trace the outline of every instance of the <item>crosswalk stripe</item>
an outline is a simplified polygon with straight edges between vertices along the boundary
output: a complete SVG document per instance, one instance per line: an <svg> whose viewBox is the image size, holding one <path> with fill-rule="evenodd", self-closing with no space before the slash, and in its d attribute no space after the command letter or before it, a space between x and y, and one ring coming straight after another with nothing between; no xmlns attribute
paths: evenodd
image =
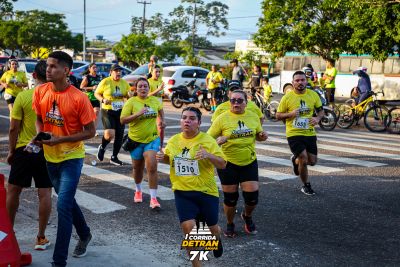
<svg viewBox="0 0 400 267"><path fill-rule="evenodd" d="M262 155L257 155L257 159L260 161L262 161L274 164L288 166L293 166L291 160L284 159L278 158ZM329 167L320 165L316 165L314 166L308 166L308 169L314 171L322 173L328 173L344 171L344 169L339 168Z"/></svg>
<svg viewBox="0 0 400 267"><path fill-rule="evenodd" d="M381 149L385 150L398 152L399 150L398 148L388 147L391 144L387 144L387 146L378 145L374 145L370 143L360 143L350 142L346 141L338 140L332 136L331 139L321 138L318 137L318 140L327 142L331 142L339 144L346 145L356 146L370 148ZM282 133L270 131L271 132L267 132L271 135L275 135L279 136L286 137L285 133Z"/></svg>
<svg viewBox="0 0 400 267"><path fill-rule="evenodd" d="M366 144L367 143L368 147L371 143L374 144L380 144L382 145L391 147L395 146L396 147L400 147L400 143L396 140L391 141L393 142L379 140L375 139L362 138L352 137L337 136L333 135L325 134L318 133L317 135L319 139L323 139L321 140L326 141L336 142L333 140L337 140L339 142L347 141L356 142L359 146L358 142L362 142L362 144ZM330 139L320 138L321 137L326 137Z"/></svg>
<svg viewBox="0 0 400 267"><path fill-rule="evenodd" d="M9 137L7 136L3 136L5 137L0 137L0 141L8 141L9 139Z"/></svg>
<svg viewBox="0 0 400 267"><path fill-rule="evenodd" d="M378 133L366 132L362 132L363 137L364 136L368 136L368 137L385 139L392 140L396 139L400 140L400 135L389 135L386 133ZM356 136L360 135L360 132L358 131L350 130L351 135Z"/></svg>
<svg viewBox="0 0 400 267"><path fill-rule="evenodd" d="M339 157L331 155L326 154L318 153L318 159L322 159L324 160L338 162L351 165L354 165L366 167L373 167L384 166L388 164L356 159L352 158L344 157ZM271 151L280 153L289 154L291 155L293 153L287 148L285 149L280 147L268 145L260 144L256 144L256 148L259 149Z"/></svg>
<svg viewBox="0 0 400 267"><path fill-rule="evenodd" d="M96 214L108 213L114 211L126 209L126 207L122 205L104 198L99 197L93 194L89 193L83 191L78 189L76 192L75 198L79 205L87 209ZM9 176L10 166L0 162L0 172L4 174L7 178Z"/></svg>
<svg viewBox="0 0 400 267"><path fill-rule="evenodd" d="M374 140L381 140L381 141L385 140L393 142L398 142L399 138L400 140L399 136L394 135L390 135L386 133L376 133L376 134L365 132L359 132L347 133L334 131L333 133L332 131L332 137L338 136L342 136L352 138L366 138ZM317 134L317 137L321 132L320 130Z"/></svg>
<svg viewBox="0 0 400 267"><path fill-rule="evenodd" d="M385 153L381 152L365 150L359 149L349 148L341 146L337 146L321 144L318 144L318 148L334 151L340 152L344 152L365 156L370 156L386 158L393 160L400 160L400 155L394 154ZM287 143L287 141L282 139L273 137L269 137L268 140L272 142L281 143Z"/></svg>
<svg viewBox="0 0 400 267"><path fill-rule="evenodd" d="M87 175L92 177L98 179L116 184L125 188L134 189L135 183L133 177L128 176L120 174L110 171L88 165L85 165L82 171ZM160 199L165 200L170 200L174 199L174 195L171 188L158 185L157 195ZM131 165L131 159L129 155L124 154L120 153L118 156L120 160L126 164ZM97 148L87 145L85 147L86 153L93 155L97 155ZM164 164L158 164L158 170L164 173L169 174L169 169L168 165ZM143 180L142 184L143 194L149 191L148 183ZM105 159L111 158L111 152L106 151L105 155Z"/></svg>

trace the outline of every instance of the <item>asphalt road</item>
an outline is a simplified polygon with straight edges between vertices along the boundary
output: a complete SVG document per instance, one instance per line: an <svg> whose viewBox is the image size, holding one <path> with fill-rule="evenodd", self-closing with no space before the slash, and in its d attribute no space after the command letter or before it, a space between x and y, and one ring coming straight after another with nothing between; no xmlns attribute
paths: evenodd
<svg viewBox="0 0 400 267"><path fill-rule="evenodd" d="M239 215L235 220L239 234L237 238L231 239L223 238L224 254L219 260L212 257L204 266L400 266L400 163L400 136L370 133L360 125L348 130L336 129L332 132L319 131L318 143L320 159L318 165L310 171L310 180L316 193L315 197L306 196L300 192L301 182L292 174L289 151L284 135L284 125L280 122L266 122L263 128L269 132L269 140L258 144L257 150L260 172L260 194L259 203L253 217L257 226L258 235L246 236ZM69 258L69 266L189 266L185 253L179 249L182 239L169 182L166 165L160 166L160 202L163 209L159 212L152 212L148 206L149 194L144 194L144 204L133 204L134 185L129 155L122 151L119 157L128 163L119 168L105 161L92 165L101 137L96 137L86 142L87 154L77 196L94 236L87 257L80 259ZM37 226L37 200L34 188L29 188L23 192L15 228L22 250L33 252L34 266L46 266L51 260L53 245L48 251L37 252L32 249ZM7 136L9 124L8 113L4 100L0 100L0 172L6 173L10 169L5 163L8 146ZM179 131L179 111L165 103L168 129L165 136L170 137ZM54 209L47 232L48 238L54 243L57 216L54 204ZM209 114L204 114L202 130L207 130L210 120ZM220 225L224 228L226 222L223 215L221 198ZM244 203L240 199L238 207L239 214ZM76 245L76 235L70 246ZM54 195L53 205L57 199Z"/></svg>

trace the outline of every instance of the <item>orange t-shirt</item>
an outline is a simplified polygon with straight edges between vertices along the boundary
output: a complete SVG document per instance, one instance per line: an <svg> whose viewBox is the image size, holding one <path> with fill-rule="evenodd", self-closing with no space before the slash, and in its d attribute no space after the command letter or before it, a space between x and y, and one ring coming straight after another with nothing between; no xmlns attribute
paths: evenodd
<svg viewBox="0 0 400 267"><path fill-rule="evenodd" d="M35 88L33 99L33 108L38 116L42 119L44 127L43 132L51 132L55 137L64 136L68 136L83 131L83 126L95 120L95 114L88 98L85 94L73 86L69 86L66 90L59 92L55 91L53 83L49 82ZM43 145L45 157L48 162L58 163L66 160L78 158L84 158L85 154L83 141L69 142L61 143L53 146Z"/></svg>

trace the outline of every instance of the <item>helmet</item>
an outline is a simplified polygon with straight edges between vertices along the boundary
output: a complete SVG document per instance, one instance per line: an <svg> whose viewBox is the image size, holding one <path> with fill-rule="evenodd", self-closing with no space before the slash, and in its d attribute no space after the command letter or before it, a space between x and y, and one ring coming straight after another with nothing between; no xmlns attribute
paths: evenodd
<svg viewBox="0 0 400 267"><path fill-rule="evenodd" d="M357 70L361 70L365 72L367 72L367 67L361 66L362 67L358 67Z"/></svg>
<svg viewBox="0 0 400 267"><path fill-rule="evenodd" d="M240 81L236 80L232 80L228 82L228 88L231 92L232 91L239 89L243 89L241 87L241 85Z"/></svg>
<svg viewBox="0 0 400 267"><path fill-rule="evenodd" d="M312 76L312 69L308 67L303 67L302 71L304 72L307 78L311 78Z"/></svg>

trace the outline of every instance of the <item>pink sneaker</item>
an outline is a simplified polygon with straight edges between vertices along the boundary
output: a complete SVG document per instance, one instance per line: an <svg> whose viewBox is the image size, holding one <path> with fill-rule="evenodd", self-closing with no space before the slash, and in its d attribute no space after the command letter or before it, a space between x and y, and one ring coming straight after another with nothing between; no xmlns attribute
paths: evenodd
<svg viewBox="0 0 400 267"><path fill-rule="evenodd" d="M158 198L151 198L150 203L150 207L153 209L159 209L161 207L157 199Z"/></svg>
<svg viewBox="0 0 400 267"><path fill-rule="evenodd" d="M137 203L142 203L143 201L142 192L140 191L136 191L134 197L134 202Z"/></svg>

